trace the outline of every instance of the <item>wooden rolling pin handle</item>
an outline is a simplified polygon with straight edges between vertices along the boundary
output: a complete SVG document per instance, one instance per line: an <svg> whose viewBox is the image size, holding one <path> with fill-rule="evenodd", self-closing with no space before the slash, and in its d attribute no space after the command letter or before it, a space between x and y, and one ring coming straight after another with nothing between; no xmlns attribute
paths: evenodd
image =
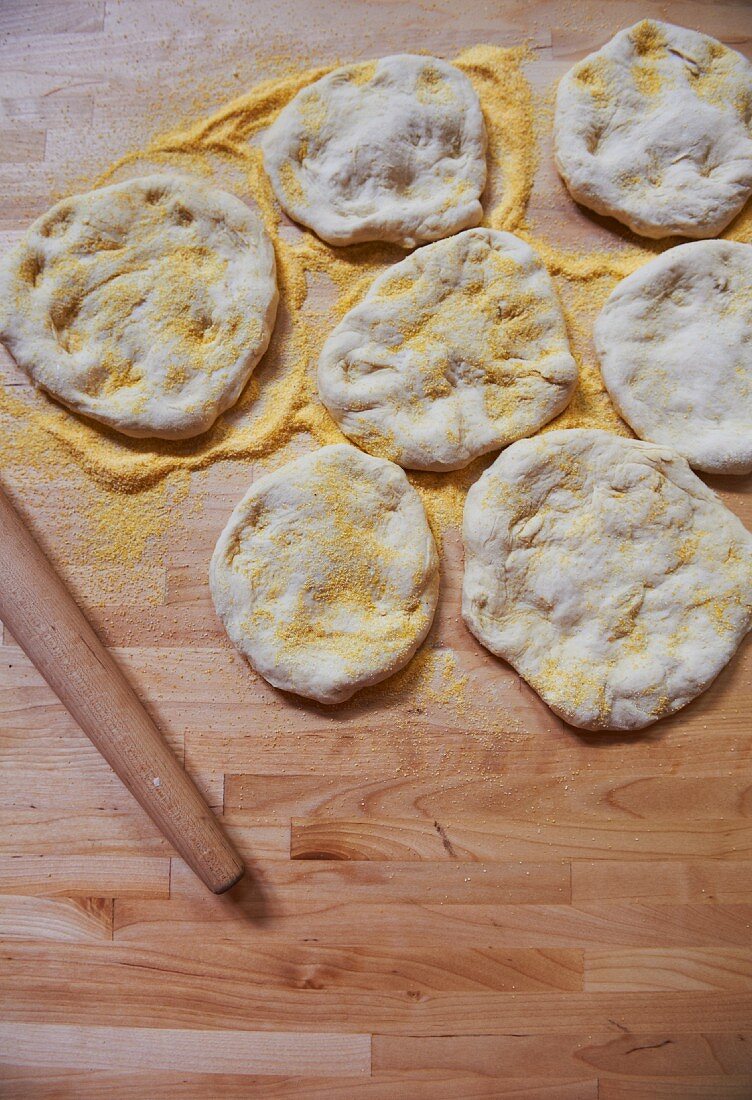
<svg viewBox="0 0 752 1100"><path fill-rule="evenodd" d="M243 877L244 866L194 784L178 762L120 670L0 488L0 617L41 674L132 794L197 875L215 893L223 893Z"/></svg>

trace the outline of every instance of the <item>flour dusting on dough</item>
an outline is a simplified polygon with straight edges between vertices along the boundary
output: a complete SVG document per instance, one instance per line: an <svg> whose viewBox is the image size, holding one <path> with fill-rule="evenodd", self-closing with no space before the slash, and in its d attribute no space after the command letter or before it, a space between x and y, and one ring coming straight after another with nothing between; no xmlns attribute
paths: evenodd
<svg viewBox="0 0 752 1100"><path fill-rule="evenodd" d="M217 544L211 563L210 580L215 606L233 642L272 685L327 703L342 702L358 689L386 678L406 664L430 630L438 596L438 556L420 499L397 465L365 454L346 444L319 449L257 480L234 511Z"/></svg>
<svg viewBox="0 0 752 1100"><path fill-rule="evenodd" d="M358 304L351 309L326 341L319 361L318 380L320 397L346 435L366 450L414 469L445 471L464 467L476 457L534 432L564 409L576 385L577 371L569 349L563 317L551 280L534 251L517 236L490 229L473 229L420 249L379 276Z"/></svg>
<svg viewBox="0 0 752 1100"><path fill-rule="evenodd" d="M680 708L704 690L727 663L752 625L752 535L672 450L594 430L560 430L512 444L468 492L463 528L466 564L463 588L463 613L468 626L485 646L511 663L556 713L572 724L589 729L639 729Z"/></svg>

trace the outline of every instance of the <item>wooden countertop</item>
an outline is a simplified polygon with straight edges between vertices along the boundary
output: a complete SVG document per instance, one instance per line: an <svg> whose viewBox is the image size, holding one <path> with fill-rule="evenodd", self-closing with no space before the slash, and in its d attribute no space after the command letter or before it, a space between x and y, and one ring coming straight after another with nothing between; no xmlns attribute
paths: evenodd
<svg viewBox="0 0 752 1100"><path fill-rule="evenodd" d="M640 737L583 735L557 721L515 675L481 652L458 620L460 550L455 537L447 539L439 639L452 644L487 715L486 724L413 697L359 704L335 715L285 700L250 676L221 635L208 598L205 567L217 534L251 473L248 464L226 462L193 479L189 499L173 504L178 537L159 535L160 551L123 564L121 580L59 535L64 516L85 538L90 517L77 493L53 490L32 466L0 475L254 869L254 878L230 897L207 896L112 775L5 631L0 648L0 1094L4 1097L343 1097L396 1098L517 1097L532 1100L748 1100L752 1095L752 651L749 642L704 697ZM199 90L206 110L273 71L272 55L302 54L306 63L423 49L450 57L468 43L531 43L535 58L526 71L535 88L546 90L572 62L644 14L707 30L752 57L752 13L748 3L544 2L288 0L228 4L218 0L4 0L0 6L0 229L4 245L78 176L106 163L179 115L195 114ZM571 205L544 156L533 203L537 216L567 218L573 240L601 244L610 233ZM730 506L752 527L751 479L710 479ZM514 733L493 733L494 708L515 718ZM4 358L6 385L26 384Z"/></svg>

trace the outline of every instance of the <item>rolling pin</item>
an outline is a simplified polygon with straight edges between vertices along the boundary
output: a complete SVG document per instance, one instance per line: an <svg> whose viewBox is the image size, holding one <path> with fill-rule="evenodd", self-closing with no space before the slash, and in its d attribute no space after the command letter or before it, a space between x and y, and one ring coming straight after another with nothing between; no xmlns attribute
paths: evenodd
<svg viewBox="0 0 752 1100"><path fill-rule="evenodd" d="M121 671L0 488L0 617L44 678L135 798L196 874L213 893L227 892L242 876L245 868L194 784L174 756Z"/></svg>

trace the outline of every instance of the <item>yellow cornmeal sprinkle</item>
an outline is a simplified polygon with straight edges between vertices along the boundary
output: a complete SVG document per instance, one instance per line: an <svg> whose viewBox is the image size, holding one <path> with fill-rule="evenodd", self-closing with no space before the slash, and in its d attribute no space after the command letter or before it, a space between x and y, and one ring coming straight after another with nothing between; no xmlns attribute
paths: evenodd
<svg viewBox="0 0 752 1100"><path fill-rule="evenodd" d="M578 365L579 381L570 405L542 431L576 427L594 427L626 435L632 434L618 415L604 387L592 340L593 323L608 296L620 280L638 268L649 258L636 249L580 255L554 247L531 234L526 237L536 249L553 277L563 309L572 353Z"/></svg>
<svg viewBox="0 0 752 1100"><path fill-rule="evenodd" d="M523 288L532 274L513 257L485 243L468 252L458 242L454 248L450 237L445 254L447 267L458 264L462 282L443 285L439 298L434 284L436 265L430 261L425 268L410 275L387 276L377 297L391 299L402 293L401 301L391 317L396 329L388 350L412 353L419 366L419 380L410 396L406 412L419 417L425 414L425 399L436 400L452 395L456 385L451 379L459 357L483 384L486 409L491 419L510 419L512 425L525 409L521 395L531 376L537 379L544 359L567 351L563 330L551 323L549 332L545 329L552 316L540 294ZM396 455L386 440L379 440L380 451L388 458ZM525 364L526 352L538 344L531 370Z"/></svg>
<svg viewBox="0 0 752 1100"><path fill-rule="evenodd" d="M462 179L457 179L451 186L440 208L440 212L445 212L460 202L465 195L472 191L472 187L468 180ZM450 183L451 177L444 177L444 184ZM428 189L426 184L421 190L425 191Z"/></svg>
<svg viewBox="0 0 752 1100"><path fill-rule="evenodd" d="M748 316L748 321L752 324L752 286L738 281L729 285L728 291L723 295L720 307L720 314L726 316L745 312Z"/></svg>
<svg viewBox="0 0 752 1100"><path fill-rule="evenodd" d="M391 278L385 280L380 287L376 296L380 299L398 298L411 291L415 286L418 276L416 272L416 275L404 275Z"/></svg>
<svg viewBox="0 0 752 1100"><path fill-rule="evenodd" d="M690 88L698 97L718 106L730 106L744 119L749 106L749 93L740 83L738 75L738 60L735 53L719 42L709 41L706 45L704 56L686 60L682 68ZM631 75L637 89L647 97L654 96L665 86L665 79L658 67L659 62L667 58L668 52L663 34L655 24L645 21L637 26L631 35L640 60L632 66Z"/></svg>
<svg viewBox="0 0 752 1100"><path fill-rule="evenodd" d="M712 42L708 44L707 56L699 64L697 70L690 70L688 75L691 88L698 97L720 107L730 102L742 119L746 119L749 106L749 89L739 80L738 69L738 62L735 52L729 49L719 42Z"/></svg>
<svg viewBox="0 0 752 1100"><path fill-rule="evenodd" d="M565 670L553 657L543 662L539 673L529 681L535 690L555 706L567 712L583 708L595 710L600 716L605 716L608 710L604 680L600 677L593 677L587 661L569 662Z"/></svg>
<svg viewBox="0 0 752 1100"><path fill-rule="evenodd" d="M309 606L319 607L323 616L332 604L341 603L361 616L371 618L378 610L379 601L390 596L387 568L397 555L376 533L372 519L361 505L362 501L373 497L367 482L359 487L353 486L352 500L345 502L338 472L326 470L319 475L311 491L314 496L321 499L323 510L327 517L327 528L304 553L315 553L319 568L312 570L304 588ZM297 539L293 548L293 558L300 554L300 545Z"/></svg>
<svg viewBox="0 0 752 1100"><path fill-rule="evenodd" d="M356 86L361 86L366 84L373 80L376 72L376 61L353 65L349 69L349 81Z"/></svg>
<svg viewBox="0 0 752 1100"><path fill-rule="evenodd" d="M664 81L658 67L649 60L635 64L631 70L631 75L636 88L642 94L647 97L656 96L663 86Z"/></svg>
<svg viewBox="0 0 752 1100"><path fill-rule="evenodd" d="M574 75L574 80L587 89L598 107L605 107L609 102L613 91L610 71L611 63L604 58L598 57L583 63L575 68Z"/></svg>
<svg viewBox="0 0 752 1100"><path fill-rule="evenodd" d="M111 568L110 585L131 585L129 563L140 563L170 525L176 502L188 495L189 475L224 459L278 465L297 436L313 446L344 440L317 399L313 377L319 348L338 318L361 297L376 275L406 254L392 245L373 244L334 249L311 235L280 227L280 215L256 145L252 143L297 92L330 71L332 66L293 70L288 69L206 116L154 137L148 146L120 158L97 182L111 182L123 168L128 175L144 174L158 167L196 174L256 202L275 245L281 300L280 314L269 350L234 409L222 416L212 429L197 439L175 442L130 439L79 418L27 387L0 387L1 454L10 479L32 493L41 478L61 477L87 495L86 532L76 532L76 540L84 539L85 559ZM550 127L550 111L539 111L522 68L531 56L524 46L508 49L484 45L465 50L454 62L471 81L481 101L488 134L489 183L484 224L521 234L539 253L553 275L563 306L581 381L571 405L550 427L599 427L629 435L605 393L591 343L592 322L615 284L666 246L624 235L608 250L584 253L557 244L555 230L543 232L525 218L537 162L536 130ZM452 474L409 473L409 480L418 488L439 543L443 532L459 527L467 489L494 459L493 453ZM376 691L397 690L397 684L437 680L435 651L428 642L407 669ZM608 73L596 67L580 74L596 96L608 96ZM748 204L727 236L752 242L752 209ZM322 309L309 294L309 285L320 286L332 304ZM366 75L366 66L355 66L356 78ZM742 114L750 104L740 101L736 107ZM37 276L30 263L29 278Z"/></svg>
<svg viewBox="0 0 752 1100"><path fill-rule="evenodd" d="M482 45L464 50L454 63L470 80L479 98L485 119L488 144L487 152L491 201L490 209L486 209L483 224L502 230L516 232L523 226L537 166L537 150L534 127L534 106L532 90L523 73L523 65L532 58L526 46L504 49Z"/></svg>
<svg viewBox="0 0 752 1100"><path fill-rule="evenodd" d="M316 90L312 90L303 95L299 101L298 109L306 131L312 137L316 137L319 133L327 120L327 107ZM307 155L307 145L303 150L303 155ZM354 71L352 78L358 84Z"/></svg>
<svg viewBox="0 0 752 1100"><path fill-rule="evenodd" d="M280 166L279 173L280 179L287 201L294 206L306 205L307 202L303 188L293 167L289 162L285 162Z"/></svg>
<svg viewBox="0 0 752 1100"><path fill-rule="evenodd" d="M110 198L118 213L106 239L96 227L101 210L77 218L79 238L71 248L41 259L29 255L21 266L21 277L52 297L50 318L58 344L71 355L86 349L87 359L75 361L71 369L81 373L77 385L91 398L115 397L120 410L137 415L154 397L156 382L133 361L147 353L142 325L151 322L162 333L178 363L171 373L171 388L174 393L198 375L225 374L261 336L261 322L237 310L213 324L212 289L221 301L228 263L215 249L207 247L190 227L194 215L178 203L168 209L160 192L145 193L140 189L134 193L119 193ZM65 205L41 220L39 234L46 238L59 236L60 226L70 221L72 207ZM28 309L24 285L19 287L16 309ZM170 230L181 225L179 240Z"/></svg>
<svg viewBox="0 0 752 1100"><path fill-rule="evenodd" d="M280 654L293 661L303 660L307 651L321 649L338 656L346 667L359 674L375 655L382 662L389 654L396 662L411 646L415 637L427 627L427 614L422 602L426 579L422 554L390 543L386 529L373 520L395 490L377 491L367 476L354 467L346 495L342 485L342 464L322 463L303 484L314 512L311 517L284 516L272 532L268 532L263 499L249 519L262 540L252 551L242 556L239 543L229 558L247 577L254 592L263 593L264 602L250 614L247 630L274 628L274 621L269 612L268 601L294 591L302 573L306 577L299 588L291 615L276 627L275 638ZM414 570L398 585L391 576L394 568L403 573L412 558Z"/></svg>
<svg viewBox="0 0 752 1100"><path fill-rule="evenodd" d="M598 626L598 636L609 642L605 655L596 657L597 673L593 673L593 662L568 652L566 642L552 642L551 649L561 649L561 656L548 656L529 677L530 684L550 703L565 714L584 707L603 720L609 711L608 688L611 671L621 668L625 655L638 664L651 662L658 650L679 653L687 643L687 621L691 615L702 629L709 626L719 637L739 629L739 606L749 609L749 597L745 595L743 570L735 568L739 554L732 542L728 556L729 591L721 591L721 573L716 573L712 587L698 587L695 575L677 629L667 636L648 632L641 614L644 598L654 585L643 576L644 547L623 535L612 541L601 516L589 509L577 512L594 491L586 455L555 453L546 456L546 468L549 474L545 501L534 510L535 519L545 528L553 523L579 543L592 547L605 542L608 551L623 555L623 567L633 582L616 605L604 598L597 579L592 582L592 597L584 590L579 593L580 607ZM676 486L658 464L636 500L649 527L662 517L664 552L674 560L669 571L701 560L712 561L702 543L710 532L703 527L687 537L681 526L673 526L671 517L676 511ZM517 614L523 616L529 633L534 634L542 621L530 597L536 586L536 577L555 567L564 574L573 567L572 575L581 578L579 549L570 554L557 545L553 559L548 548L532 547L524 575ZM492 484L485 499L492 506L501 500L512 513L508 524L512 531L531 515L531 502L519 488ZM655 718L663 713L668 703L662 697L653 712ZM517 545L529 545L517 534ZM608 569L605 553L601 568ZM561 476L552 481L555 469Z"/></svg>
<svg viewBox="0 0 752 1100"><path fill-rule="evenodd" d="M666 41L662 29L654 22L650 20L643 20L632 29L629 36L639 57L656 60L665 55L666 49Z"/></svg>
<svg viewBox="0 0 752 1100"><path fill-rule="evenodd" d="M424 104L435 103L448 103L455 99L455 94L453 89L438 70L433 65L426 65L423 69L416 84L416 95L419 101Z"/></svg>
<svg viewBox="0 0 752 1100"><path fill-rule="evenodd" d="M176 442L131 440L91 425L41 397L16 399L6 387L0 399L15 421L24 421L26 439L74 459L99 485L130 495L156 483L174 471L202 469L221 459L269 459L301 432L318 444L342 441L342 437L316 399L313 371L320 346L336 319L361 298L376 274L405 255L398 247L375 243L335 250L311 234L280 233L279 214L258 148L250 143L299 91L331 70L323 66L266 81L204 119L155 137L147 148L125 155L98 180L109 183L122 167L134 174L159 166L196 173L256 200L275 245L282 302L296 317L291 333L280 318L268 353L233 410L199 439ZM524 47L473 46L454 61L469 78L480 98L488 131L490 192L497 201L486 209L485 224L519 233L541 253L555 279L567 316L574 351L583 380L572 404L552 426L599 426L626 432L604 393L590 344L590 323L619 279L645 262L659 247L645 241L633 248L584 255L557 248L526 227L525 213L537 162L532 92L521 70L529 55ZM465 474L441 474L440 483L421 493L431 511L430 495L436 497L435 513L457 521L464 498ZM319 277L336 293L330 312L321 312L308 297L307 279ZM746 212L736 221L732 237L750 240L752 216ZM597 85L598 69L589 73Z"/></svg>

